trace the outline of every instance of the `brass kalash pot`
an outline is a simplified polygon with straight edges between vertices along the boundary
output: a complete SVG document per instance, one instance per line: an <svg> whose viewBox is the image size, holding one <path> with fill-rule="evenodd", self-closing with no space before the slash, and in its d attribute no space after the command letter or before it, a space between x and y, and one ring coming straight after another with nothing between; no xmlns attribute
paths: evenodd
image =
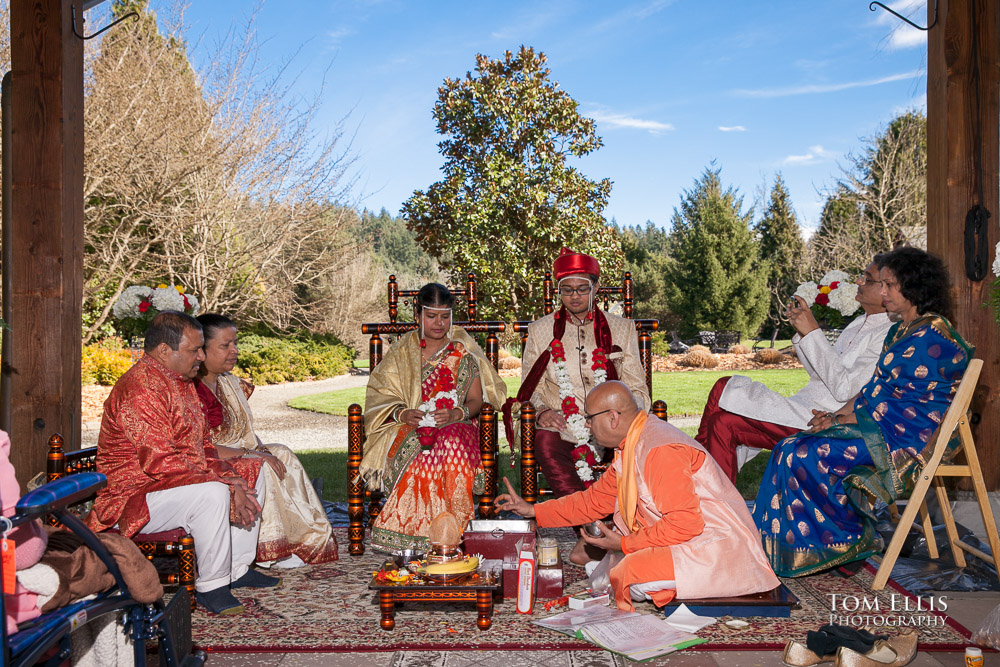
<svg viewBox="0 0 1000 667"><path fill-rule="evenodd" d="M464 559L463 551L459 546L462 538L462 529L456 516L449 512L445 511L436 516L431 523L428 536L430 548L426 558L428 564L443 563Z"/></svg>

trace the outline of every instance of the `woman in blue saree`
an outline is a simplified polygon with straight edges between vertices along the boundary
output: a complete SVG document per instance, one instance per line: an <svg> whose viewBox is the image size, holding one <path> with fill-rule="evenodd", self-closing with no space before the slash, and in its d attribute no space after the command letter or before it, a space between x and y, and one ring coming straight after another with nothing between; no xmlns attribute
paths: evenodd
<svg viewBox="0 0 1000 667"><path fill-rule="evenodd" d="M947 270L939 259L915 248L902 248L887 254L880 263L881 296L887 311L897 322L888 332L874 375L854 400L833 413L816 413L808 430L786 438L773 450L756 499L754 517L773 570L780 576L803 576L881 553L884 545L875 528L873 504L877 499L889 503L909 492L931 451L935 431L946 411L973 352L946 319L950 311Z"/></svg>

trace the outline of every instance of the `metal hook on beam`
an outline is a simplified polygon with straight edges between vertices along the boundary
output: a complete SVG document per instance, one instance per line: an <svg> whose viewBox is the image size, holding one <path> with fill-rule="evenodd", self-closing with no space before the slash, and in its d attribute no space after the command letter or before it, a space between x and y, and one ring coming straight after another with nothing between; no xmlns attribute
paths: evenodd
<svg viewBox="0 0 1000 667"><path fill-rule="evenodd" d="M927 31L934 27L937 21L938 15L938 0L935 0L934 5L934 18L930 25L926 27L921 27L881 2L875 1L870 2L869 9L874 12L877 6L889 12L901 20L915 28L922 31Z"/></svg>
<svg viewBox="0 0 1000 667"><path fill-rule="evenodd" d="M112 28L122 22L131 17L138 21L139 17L138 13L134 11L128 13L91 35L86 36L77 30L76 21L75 4L71 6L72 31L75 35L82 40L88 40L93 38ZM81 24L86 21L81 17Z"/></svg>

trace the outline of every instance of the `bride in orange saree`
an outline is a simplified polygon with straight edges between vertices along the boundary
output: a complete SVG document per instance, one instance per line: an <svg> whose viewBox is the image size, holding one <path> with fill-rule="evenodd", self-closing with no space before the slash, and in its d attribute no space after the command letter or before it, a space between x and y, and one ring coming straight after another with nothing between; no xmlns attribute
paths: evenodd
<svg viewBox="0 0 1000 667"><path fill-rule="evenodd" d="M367 388L365 411L366 447L360 470L370 488L379 488L387 493L386 503L372 525L371 544L377 550L399 554L406 550L426 551L430 522L442 511L451 511L463 526L474 516L473 494L482 491L483 473L481 465L476 419L485 400L500 406L506 398L506 386L473 338L459 327L452 327L451 315L454 297L445 287L432 283L421 288L416 299L418 330L401 336L373 371Z"/></svg>

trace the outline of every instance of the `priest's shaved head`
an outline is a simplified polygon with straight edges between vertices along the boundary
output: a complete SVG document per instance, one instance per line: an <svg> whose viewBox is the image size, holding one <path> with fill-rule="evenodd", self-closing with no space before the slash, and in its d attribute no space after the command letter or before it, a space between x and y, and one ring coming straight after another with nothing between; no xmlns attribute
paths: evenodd
<svg viewBox="0 0 1000 667"><path fill-rule="evenodd" d="M621 447L630 426L640 411L633 395L627 386L619 381L608 381L597 386L588 394L585 404L585 415L587 424L598 444L604 447L617 448Z"/></svg>

